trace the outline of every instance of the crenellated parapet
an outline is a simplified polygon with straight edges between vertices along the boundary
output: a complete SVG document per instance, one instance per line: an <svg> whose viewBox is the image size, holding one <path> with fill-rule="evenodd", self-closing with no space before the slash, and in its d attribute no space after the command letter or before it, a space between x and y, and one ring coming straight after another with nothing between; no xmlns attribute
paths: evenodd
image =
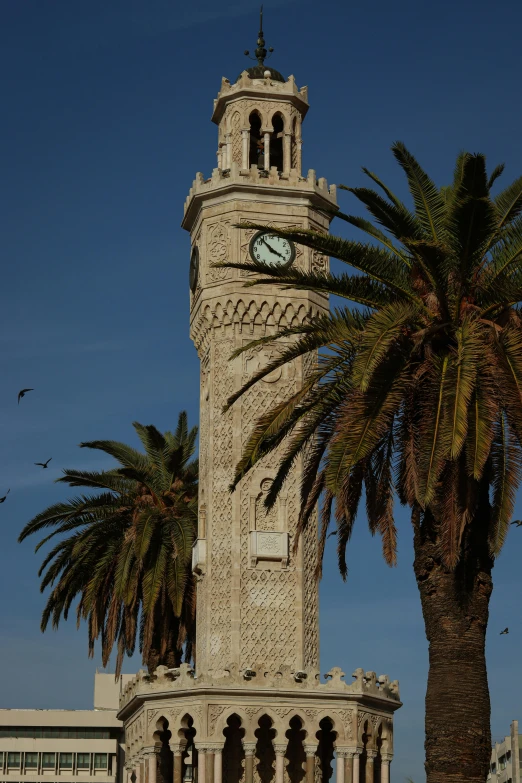
<svg viewBox="0 0 522 783"><path fill-rule="evenodd" d="M239 192L249 186L255 186L256 199L268 196L285 197L285 191L292 200L308 198L311 207L337 209L337 193L335 184L328 186L326 178L317 178L315 170L310 169L305 177L300 176L297 168L290 168L287 174L272 166L266 171L254 165L243 169L238 162L232 161L229 169L214 168L211 177L205 178L201 172L197 173L184 204L184 217L182 225L186 227L195 218L195 211L199 210L201 202L218 197L224 197L231 191L237 190L239 185Z"/></svg>
<svg viewBox="0 0 522 783"><path fill-rule="evenodd" d="M296 671L285 665L274 671L273 667L257 664L241 670L234 664L225 667L220 675L205 671L195 678L193 666L182 663L179 668L170 669L163 666L158 667L153 674L147 674L143 669L125 686L120 697L120 711L124 710L135 697L151 695L155 693L179 693L187 691L193 692L210 689L240 689L253 692L267 692L292 693L322 698L330 694L340 698L370 697L386 703L395 709L401 705L398 680L390 682L388 675L377 676L375 672L366 672L360 667L352 674L353 682L345 682L345 673L338 667L334 667L321 678L320 671L313 669Z"/></svg>
<svg viewBox="0 0 522 783"><path fill-rule="evenodd" d="M285 100L298 108L303 119L308 109L308 87L297 88L294 75L290 75L285 82L273 79L268 65L266 71L268 75L261 79L252 79L245 69L235 83L231 83L229 79L222 77L220 92L214 100L212 120L216 125L220 123L227 105L238 100L251 97L256 101L256 106L266 101L274 100L278 101Z"/></svg>

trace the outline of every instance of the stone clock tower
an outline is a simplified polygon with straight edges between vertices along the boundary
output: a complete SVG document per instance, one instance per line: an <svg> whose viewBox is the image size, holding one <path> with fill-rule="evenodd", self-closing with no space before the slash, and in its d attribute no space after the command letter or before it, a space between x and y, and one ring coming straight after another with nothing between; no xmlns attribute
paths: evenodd
<svg viewBox="0 0 522 783"><path fill-rule="evenodd" d="M307 291L282 291L277 287L244 288L245 273L212 266L215 262L260 257L272 263L291 263L304 270L327 270L329 260L309 249L284 243L269 232L261 234L241 225L254 222L273 227L301 227L327 232L336 201L335 189L311 170L303 177L301 166L302 124L308 109L307 87L297 88L293 75L287 79L264 62L267 54L261 25L256 53L257 65L242 72L235 83L223 78L211 117L218 127L217 165L209 179L198 173L185 203L183 226L191 235L190 284L191 315L190 332L200 359L200 482L198 538L193 551L193 569L197 576L197 635L195 672L187 663L172 671L161 666L152 677L141 672L122 694L120 716L126 723L127 765L131 780L146 783L191 780L207 783L297 783L328 783L335 765L337 783L387 783L392 752L392 714L400 705L397 683L357 668L353 684L344 682L344 672L334 667L322 683L319 672L318 593L314 577L317 553L316 518L311 521L295 555L293 549L298 514L302 461L296 463L274 508L267 513L263 501L276 472L274 455L258 464L231 495L229 486L247 438L259 416L300 386L316 360L313 354L267 376L223 414L225 401L274 356L274 347L259 347L231 360L233 352L255 338L273 334L282 326L298 324L328 309L327 297Z"/></svg>

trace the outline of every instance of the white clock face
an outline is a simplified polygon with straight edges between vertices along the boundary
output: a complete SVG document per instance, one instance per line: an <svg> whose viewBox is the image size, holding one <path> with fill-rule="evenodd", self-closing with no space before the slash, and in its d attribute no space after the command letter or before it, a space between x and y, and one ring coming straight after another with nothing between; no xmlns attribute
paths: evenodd
<svg viewBox="0 0 522 783"><path fill-rule="evenodd" d="M290 240L267 232L260 232L252 238L250 245L250 252L253 259L274 266L289 266L293 261L295 257L295 246Z"/></svg>

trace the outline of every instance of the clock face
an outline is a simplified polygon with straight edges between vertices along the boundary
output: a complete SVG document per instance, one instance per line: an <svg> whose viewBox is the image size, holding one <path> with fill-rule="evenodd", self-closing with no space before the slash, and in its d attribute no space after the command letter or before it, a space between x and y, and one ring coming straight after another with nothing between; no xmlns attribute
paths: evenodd
<svg viewBox="0 0 522 783"><path fill-rule="evenodd" d="M250 254L253 259L274 266L290 266L295 258L295 245L289 239L275 235L267 231L259 231L252 239L250 243Z"/></svg>
<svg viewBox="0 0 522 783"><path fill-rule="evenodd" d="M195 293L197 286L198 282L199 270L199 251L197 245L193 249L190 262L189 279L190 288L193 294Z"/></svg>

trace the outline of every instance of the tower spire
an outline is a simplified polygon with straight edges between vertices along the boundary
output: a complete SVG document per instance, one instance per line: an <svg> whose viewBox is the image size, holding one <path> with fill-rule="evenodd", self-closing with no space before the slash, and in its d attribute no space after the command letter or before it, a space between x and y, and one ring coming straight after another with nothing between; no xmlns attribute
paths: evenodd
<svg viewBox="0 0 522 783"><path fill-rule="evenodd" d="M265 47L265 40L263 30L263 4L260 7L260 25L257 42L257 47L254 52L255 56L257 60L258 66L263 67L268 53L271 53L275 50L271 47L267 50ZM249 50L245 50L245 56L250 54Z"/></svg>
<svg viewBox="0 0 522 783"><path fill-rule="evenodd" d="M258 45L255 51L255 55L258 61L258 65L264 65L264 61L267 55L267 51L264 47L265 45L265 41L263 31L263 5L261 5L260 10L260 26L257 43Z"/></svg>

